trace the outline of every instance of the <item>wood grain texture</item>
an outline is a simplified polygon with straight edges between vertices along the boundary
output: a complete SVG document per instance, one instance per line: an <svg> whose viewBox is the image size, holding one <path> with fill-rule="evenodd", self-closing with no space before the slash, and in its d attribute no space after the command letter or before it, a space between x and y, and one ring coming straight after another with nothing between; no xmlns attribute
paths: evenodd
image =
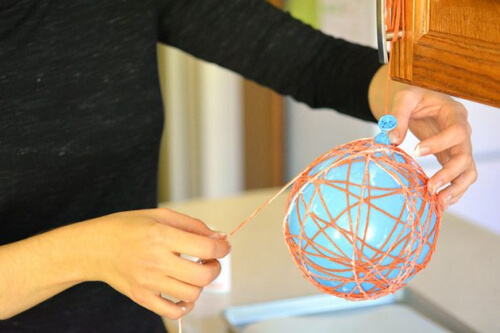
<svg viewBox="0 0 500 333"><path fill-rule="evenodd" d="M492 0L405 0L406 9L405 38L397 44L393 52L394 59L393 68L393 79L439 91L456 96L495 106L500 106L500 1Z"/></svg>
<svg viewBox="0 0 500 333"><path fill-rule="evenodd" d="M500 20L500 1L496 0L441 0L437 1L430 1L429 29L433 32L440 32L444 34L461 36L475 40L479 40L494 43L500 43L500 28L498 23Z"/></svg>

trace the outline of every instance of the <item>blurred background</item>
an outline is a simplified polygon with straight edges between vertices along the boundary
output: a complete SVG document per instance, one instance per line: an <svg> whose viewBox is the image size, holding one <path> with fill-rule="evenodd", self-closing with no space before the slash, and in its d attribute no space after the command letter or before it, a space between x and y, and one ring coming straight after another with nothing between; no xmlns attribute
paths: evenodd
<svg viewBox="0 0 500 333"><path fill-rule="evenodd" d="M198 60L176 49L160 45L158 49L160 75L166 116L159 177L159 201L182 201L194 198L212 198L227 197L250 189L281 186L291 179L319 155L340 144L360 138L373 136L378 131L376 125L345 116L330 110L312 110L288 97L283 97L218 66ZM480 178L456 205L448 210L500 235L500 227L494 218L497 214L494 199L500 186L500 128L500 109L468 101L460 100L468 109L473 133L474 153ZM293 16L331 35L376 48L375 0L271 0L272 4L290 11ZM417 158L429 177L438 170L439 165L434 158ZM418 140L409 135L402 146L411 155Z"/></svg>

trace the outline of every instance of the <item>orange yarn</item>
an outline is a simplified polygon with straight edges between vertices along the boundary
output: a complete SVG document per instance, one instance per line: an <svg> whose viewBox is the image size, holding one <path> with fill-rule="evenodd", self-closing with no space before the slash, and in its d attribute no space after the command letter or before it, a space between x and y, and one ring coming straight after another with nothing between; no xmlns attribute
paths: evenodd
<svg viewBox="0 0 500 333"><path fill-rule="evenodd" d="M404 286L411 277L426 267L435 249L441 218L441 214L436 194L431 194L427 188L427 177L421 168L411 157L398 147L376 143L371 139L361 139L335 148L321 156L300 174L289 195L283 231L285 239L292 257L304 276L323 292L351 300L374 299L394 292ZM388 223L395 223L384 243L380 247L373 246L367 238L367 233L377 231L376 226L370 224ZM386 198L390 196L397 196L404 199L404 205L399 215L392 215L377 205L377 199ZM327 186L345 193L346 208L336 215L333 212L335 205L343 207L339 202L328 201L322 194ZM385 172L400 185L391 187L374 185L370 170L374 171L372 165ZM333 180L328 176L329 172L342 167L347 169L348 178L344 180ZM352 181L354 164L362 165L364 169L362 184ZM298 216L301 232L290 233L290 214ZM339 238L350 241L350 246L346 249L337 244ZM331 265L324 267L318 264L319 258L327 259ZM348 226L341 226L340 219L348 217ZM364 218L360 211L363 206L367 207L368 212ZM327 246L316 240L320 237L328 240ZM312 226L314 234L308 233L305 229ZM351 217L353 209L358 211L356 218ZM303 190L308 191L310 198L304 197ZM372 218L375 213L379 214L378 220ZM348 284L353 288L349 291L345 291ZM321 217L318 211L324 212ZM386 217L380 219L380 214Z"/></svg>

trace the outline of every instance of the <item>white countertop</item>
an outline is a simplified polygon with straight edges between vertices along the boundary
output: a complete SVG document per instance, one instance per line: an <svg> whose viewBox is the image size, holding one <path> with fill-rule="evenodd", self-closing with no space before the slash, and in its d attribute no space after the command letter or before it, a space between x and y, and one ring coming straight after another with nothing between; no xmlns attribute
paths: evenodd
<svg viewBox="0 0 500 333"><path fill-rule="evenodd" d="M451 214L444 214L436 251L429 265L412 280L409 286L437 305L464 322L479 332L500 332L500 237ZM281 232L287 194L285 192L231 239L232 285L231 293L222 295L203 293L194 310L185 319L185 333L226 332L221 316L222 311L229 305L238 305L315 294L319 291L302 277L300 272L290 257ZM239 196L216 200L195 200L182 203L161 205L198 218L222 232L230 232L256 208L279 190L275 188L248 192Z"/></svg>

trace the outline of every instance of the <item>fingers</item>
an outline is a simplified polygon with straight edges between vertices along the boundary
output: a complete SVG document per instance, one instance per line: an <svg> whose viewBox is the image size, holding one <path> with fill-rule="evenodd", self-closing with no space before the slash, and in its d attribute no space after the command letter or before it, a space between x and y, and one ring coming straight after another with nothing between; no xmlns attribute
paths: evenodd
<svg viewBox="0 0 500 333"><path fill-rule="evenodd" d="M164 229L165 233L164 238L167 243L167 247L173 252L185 254L190 256L202 259L215 259L224 257L230 252L230 246L228 241L224 239L219 239L206 237L176 229L176 228L169 227Z"/></svg>
<svg viewBox="0 0 500 333"><path fill-rule="evenodd" d="M453 181L471 168L473 164L473 160L470 154L464 153L453 157L449 162L444 165L443 169L439 170L435 175L430 178L428 185L431 193L435 193L436 191L444 185L449 183Z"/></svg>
<svg viewBox="0 0 500 333"><path fill-rule="evenodd" d="M198 286L183 282L172 277L161 275L154 281L154 283L146 286L150 290L155 290L159 291L176 299L191 303L193 303L197 301L203 290L202 286Z"/></svg>
<svg viewBox="0 0 500 333"><path fill-rule="evenodd" d="M468 141L470 137L470 132L467 123L457 123L445 129L437 134L426 139L420 142L415 149L415 156L424 156L432 154L435 154L455 146Z"/></svg>
<svg viewBox="0 0 500 333"><path fill-rule="evenodd" d="M443 105L440 112L449 115L442 119L442 125L444 128L440 132L425 139L416 146L415 153L416 156L423 156L433 154L437 156L443 168L434 175L429 181L428 185L431 192L435 193L445 184L451 183L452 184L439 193L439 201L443 209L447 209L452 204L456 203L472 183L476 182L477 176L477 172L472 154L471 129L467 121L467 112L461 104L453 102Z"/></svg>
<svg viewBox="0 0 500 333"><path fill-rule="evenodd" d="M451 185L446 188L439 193L438 198L440 204L443 210L445 210L451 205L457 202L460 198L470 186L472 184L477 180L477 172L475 166L463 173L458 177L451 181Z"/></svg>
<svg viewBox="0 0 500 333"><path fill-rule="evenodd" d="M220 263L216 260L209 260L202 264L190 261L181 257L173 257L169 264L165 266L165 274L178 280L194 286L205 287L217 278L220 273L221 269Z"/></svg>
<svg viewBox="0 0 500 333"><path fill-rule="evenodd" d="M397 121L397 127L389 133L389 138L392 143L398 145L402 143L407 133L410 119L414 111L417 107L421 100L421 93L420 89L414 88L408 88L401 91L395 96L394 100L394 104L391 113L396 117Z"/></svg>
<svg viewBox="0 0 500 333"><path fill-rule="evenodd" d="M165 240L166 244L171 251L188 255L202 259L213 259L225 257L229 252L230 246L227 240L228 235L211 230L202 221L174 211L164 208L158 208L160 209L144 210L143 213L161 223L166 228L159 228L162 233L161 238Z"/></svg>
<svg viewBox="0 0 500 333"><path fill-rule="evenodd" d="M146 212L159 222L187 232L196 234L204 236L208 236L217 235L218 233L210 229L205 223L200 220L178 212L165 208L157 208L159 209L146 210Z"/></svg>
<svg viewBox="0 0 500 333"><path fill-rule="evenodd" d="M143 290L138 293L131 299L140 305L161 316L174 320L178 319L190 312L194 308L194 303L182 302L175 303L162 297L156 292Z"/></svg>
<svg viewBox="0 0 500 333"><path fill-rule="evenodd" d="M477 173L473 159L471 137L471 129L467 119L467 111L463 105L455 101L448 96L442 94L421 89L406 88L398 93L394 100L393 114L397 118L398 126L389 136L392 143L400 144L404 138L410 125L413 133L422 140L415 149L415 156L424 156L434 154L444 167L429 180L428 185L430 192L435 193L446 184L451 185L439 193L439 200L441 205L445 210L450 205L458 201L467 189L477 178Z"/></svg>
<svg viewBox="0 0 500 333"><path fill-rule="evenodd" d="M221 258L229 254L230 246L226 237L222 237L211 230L201 221L182 214L165 209L151 209L147 210L117 213L113 214L105 225L117 228L110 228L112 244L105 244L112 247L110 254L103 259L104 264L98 261L98 266L108 268L102 279L119 291L123 293L139 304L162 316L175 319L190 311L192 304L198 299L203 287L211 283L219 275L221 268L219 262L214 258ZM180 303L176 304L159 296L160 292L189 303ZM180 257L179 254L184 254L205 260L203 265Z"/></svg>

